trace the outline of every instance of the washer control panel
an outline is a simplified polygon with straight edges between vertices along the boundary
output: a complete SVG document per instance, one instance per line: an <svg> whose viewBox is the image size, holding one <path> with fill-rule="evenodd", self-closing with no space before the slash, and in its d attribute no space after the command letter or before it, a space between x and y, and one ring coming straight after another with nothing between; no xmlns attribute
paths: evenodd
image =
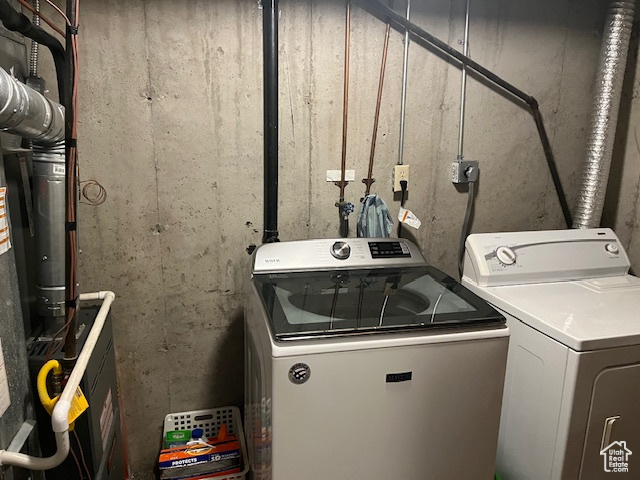
<svg viewBox="0 0 640 480"><path fill-rule="evenodd" d="M406 257L411 257L411 253L406 243L398 241L394 242L368 242L369 248L372 258L383 258Z"/></svg>
<svg viewBox="0 0 640 480"><path fill-rule="evenodd" d="M425 266L426 262L417 246L408 240L402 239L382 238L378 239L368 238L339 238L335 239L308 240L270 243L261 246L254 252L253 267L253 273L267 273L339 269L391 268L409 266Z"/></svg>
<svg viewBox="0 0 640 480"><path fill-rule="evenodd" d="M627 255L613 231L609 229L590 229L588 230L572 230L478 234L469 236L466 243L464 277L480 286L492 286L542 283L624 275L628 273L630 265Z"/></svg>

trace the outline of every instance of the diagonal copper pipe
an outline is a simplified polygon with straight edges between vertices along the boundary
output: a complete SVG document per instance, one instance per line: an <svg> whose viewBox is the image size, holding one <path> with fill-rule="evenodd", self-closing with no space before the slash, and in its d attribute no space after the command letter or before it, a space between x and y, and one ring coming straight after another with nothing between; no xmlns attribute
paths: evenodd
<svg viewBox="0 0 640 480"><path fill-rule="evenodd" d="M380 74L377 100L375 112L370 155L367 178L362 180L366 184L365 196L369 195L371 186L375 181L372 177L373 173L374 160L381 105L387 58L390 32L390 25L388 22L386 26L384 45Z"/></svg>

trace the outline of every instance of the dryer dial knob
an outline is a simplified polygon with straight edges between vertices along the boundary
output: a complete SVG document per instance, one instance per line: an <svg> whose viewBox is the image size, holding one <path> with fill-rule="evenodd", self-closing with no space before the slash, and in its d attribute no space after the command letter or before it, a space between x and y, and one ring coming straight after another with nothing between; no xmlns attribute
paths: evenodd
<svg viewBox="0 0 640 480"><path fill-rule="evenodd" d="M349 258L351 252L351 248L346 242L342 241L336 241L331 248L331 253L334 258L341 260L345 260Z"/></svg>
<svg viewBox="0 0 640 480"><path fill-rule="evenodd" d="M504 265L509 266L515 264L517 259L516 253L510 247L500 246L496 251L496 256L499 261Z"/></svg>

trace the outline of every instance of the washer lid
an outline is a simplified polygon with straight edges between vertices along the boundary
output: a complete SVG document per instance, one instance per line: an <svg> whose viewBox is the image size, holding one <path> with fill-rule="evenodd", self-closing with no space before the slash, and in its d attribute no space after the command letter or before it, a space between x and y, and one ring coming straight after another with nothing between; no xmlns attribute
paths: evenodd
<svg viewBox="0 0 640 480"><path fill-rule="evenodd" d="M388 268L254 274L253 281L261 297L270 321L275 338L281 340L362 334L381 332L451 328L476 328L487 325L498 326L505 324L504 318L488 304L447 275L432 267L400 267Z"/></svg>
<svg viewBox="0 0 640 480"><path fill-rule="evenodd" d="M576 351L587 351L640 344L640 279L630 275L615 277L605 277L573 282L562 282L528 285L481 288L472 285L468 286L498 308L510 314L535 329L551 337Z"/></svg>

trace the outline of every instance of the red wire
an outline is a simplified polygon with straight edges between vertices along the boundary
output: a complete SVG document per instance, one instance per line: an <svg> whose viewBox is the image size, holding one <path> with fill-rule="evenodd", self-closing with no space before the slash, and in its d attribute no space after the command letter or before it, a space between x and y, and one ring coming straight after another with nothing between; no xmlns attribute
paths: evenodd
<svg viewBox="0 0 640 480"><path fill-rule="evenodd" d="M88 467L87 466L84 455L82 443L81 443L76 431L74 429L73 433L80 450L81 461L87 475L88 480L92 480L92 477Z"/></svg>
<svg viewBox="0 0 640 480"><path fill-rule="evenodd" d="M79 62L78 49L78 35L72 35L70 48L72 53L73 69L73 82L70 114L72 118L71 137L76 139L78 127L78 87L79 79L78 66ZM77 146L69 148L69 169L68 174L70 178L67 194L68 211L67 216L67 223L76 223L76 215L75 194L76 190L78 157ZM68 232L70 247L70 271L69 286L70 298L75 300L78 296L77 291L77 232L72 230ZM66 339L76 310L75 306L69 306L67 310L67 321L61 330L56 334L45 355L45 363L63 347L62 341L52 350L52 346L56 336L64 329L65 333L64 338ZM70 25L69 18L56 6L49 0L45 0L65 19L66 23ZM79 0L76 0L76 14L74 27L78 28Z"/></svg>
<svg viewBox="0 0 640 480"><path fill-rule="evenodd" d="M84 475L83 476L82 470L80 466L80 464L74 451L73 448L70 448L70 452L75 462L78 472L79 476L79 480L82 480Z"/></svg>
<svg viewBox="0 0 640 480"><path fill-rule="evenodd" d="M78 121L78 92L79 74L78 35L71 35L71 44L73 63L73 81L71 105L72 124L71 135L72 139L77 139ZM67 221L70 223L76 223L76 211L75 198L77 178L77 171L78 157L77 146L70 147L69 170L68 174L70 177L68 194L68 216ZM69 233L70 250L71 250L70 261L71 263L69 285L70 295L71 299L77 299L77 283L76 279L77 271L77 232L72 229ZM70 326L76 311L75 307L69 307L68 316L68 322ZM76 30L78 26L79 4L79 0L76 0L75 17L75 26Z"/></svg>
<svg viewBox="0 0 640 480"><path fill-rule="evenodd" d="M50 0L46 0L47 3L52 7L65 19L65 23L69 26L70 26L70 22L68 18L62 10Z"/></svg>

